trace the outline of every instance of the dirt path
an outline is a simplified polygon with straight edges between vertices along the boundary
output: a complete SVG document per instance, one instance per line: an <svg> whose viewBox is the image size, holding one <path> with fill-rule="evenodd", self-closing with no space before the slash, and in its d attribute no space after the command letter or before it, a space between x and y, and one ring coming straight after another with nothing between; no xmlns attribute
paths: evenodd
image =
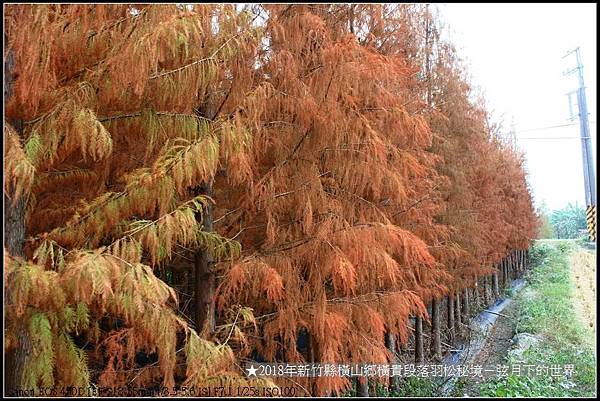
<svg viewBox="0 0 600 401"><path fill-rule="evenodd" d="M515 322L514 317L516 313L516 304L513 302L502 311L502 314L509 317L500 316L496 321L493 327L489 333L485 344L483 348L470 364L476 365L489 366L504 364L504 359L511 345L511 340L515 333ZM478 385L484 380L479 378L470 378L465 383L461 391L464 395L473 396L479 396Z"/></svg>
<svg viewBox="0 0 600 401"><path fill-rule="evenodd" d="M574 288L573 295L573 302L575 311L580 320L595 332L596 304L596 262L594 252L577 247L570 255L569 260L571 278ZM490 366L504 364L506 356L511 346L516 324L516 305L514 301L503 310L503 314L509 317L500 317L495 323L488 336L485 344L471 364L475 365ZM478 386L484 379L468 378L457 396L479 396ZM523 291L528 292L527 287ZM590 341L594 341L592 336Z"/></svg>
<svg viewBox="0 0 600 401"><path fill-rule="evenodd" d="M596 271L595 254L591 251L578 248L571 253L569 260L571 276L571 280L574 286L574 308L578 317L583 324L589 327L595 332L596 304Z"/></svg>

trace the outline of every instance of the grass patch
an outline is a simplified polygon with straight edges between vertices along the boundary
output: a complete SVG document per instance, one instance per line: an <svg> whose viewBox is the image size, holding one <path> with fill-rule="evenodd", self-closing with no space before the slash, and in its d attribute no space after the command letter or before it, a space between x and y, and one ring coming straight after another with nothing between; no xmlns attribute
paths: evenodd
<svg viewBox="0 0 600 401"><path fill-rule="evenodd" d="M514 296L515 292L513 288L512 287L508 287L503 290L502 295L503 298L511 298Z"/></svg>
<svg viewBox="0 0 600 401"><path fill-rule="evenodd" d="M371 397L433 397L437 396L437 386L430 378L412 377L406 377L400 379L399 387L397 391L392 391L381 383L376 382L374 391L371 383L369 393ZM353 381L352 389L343 395L343 397L359 397L356 381Z"/></svg>
<svg viewBox="0 0 600 401"><path fill-rule="evenodd" d="M436 387L434 383L431 379L415 377L408 377L403 380L401 384L398 392L391 392L389 397L431 397L436 396Z"/></svg>
<svg viewBox="0 0 600 401"><path fill-rule="evenodd" d="M527 332L537 336L541 339L540 343L524 352L524 363L539 365L574 365L575 373L569 378L563 376L559 377L542 376L533 378L513 375L503 379L493 379L480 384L480 396L505 397L515 396L530 397L592 397L596 395L594 350L589 341L589 337L595 335L592 331L579 322L573 309L572 299L573 287L569 273L568 256L574 245L567 242L559 242L553 247L543 243L537 243L531 253L535 266L527 278L529 290L526 297L522 291L515 299L517 307L517 332ZM507 365L516 361L507 360Z"/></svg>
<svg viewBox="0 0 600 401"><path fill-rule="evenodd" d="M450 394L448 395L451 397L463 397L464 395L464 390L467 384L467 379L462 377L458 378L454 385Z"/></svg>

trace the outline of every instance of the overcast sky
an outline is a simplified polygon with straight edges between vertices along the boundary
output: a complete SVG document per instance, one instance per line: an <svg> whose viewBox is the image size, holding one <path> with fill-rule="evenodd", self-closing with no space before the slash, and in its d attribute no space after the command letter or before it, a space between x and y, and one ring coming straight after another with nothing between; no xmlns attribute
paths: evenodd
<svg viewBox="0 0 600 401"><path fill-rule="evenodd" d="M570 50L580 47L584 75L595 165L597 161L595 150L596 144L596 4L439 4L438 8L446 24L451 41L455 44L460 55L467 61L474 84L481 88L496 120L502 119L507 130L514 119L518 147L525 152L528 178L537 205L544 200L550 209L560 208L571 202L585 203L580 139L530 139L554 137L580 137L578 120L569 121L569 108L566 93L578 87L576 76L563 76L563 72L576 66L575 56L561 59ZM570 123L576 125L549 129L536 129Z"/></svg>

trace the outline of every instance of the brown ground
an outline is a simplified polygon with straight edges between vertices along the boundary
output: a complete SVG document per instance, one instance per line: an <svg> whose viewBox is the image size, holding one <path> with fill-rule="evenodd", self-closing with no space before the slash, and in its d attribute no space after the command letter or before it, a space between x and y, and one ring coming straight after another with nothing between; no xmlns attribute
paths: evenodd
<svg viewBox="0 0 600 401"><path fill-rule="evenodd" d="M474 365L491 366L500 365L505 363L505 357L511 345L511 340L515 333L515 321L513 317L515 316L515 303L511 302L507 307L503 309L502 314L509 317L499 316L489 333L485 344L479 353L470 364ZM477 378L469 378L461 392L462 394L456 394L456 396L461 396L466 395L471 396L479 396L477 388L479 384L485 379Z"/></svg>
<svg viewBox="0 0 600 401"><path fill-rule="evenodd" d="M596 298L595 294L596 288L596 273L595 254L591 251L578 248L572 252L570 257L571 277L574 287L574 307L578 317L584 324L588 326L595 332L596 304Z"/></svg>
<svg viewBox="0 0 600 401"><path fill-rule="evenodd" d="M581 321L595 331L596 305L596 273L595 252L579 248L572 252L569 262L571 266L572 281L574 286L574 304L575 310ZM473 361L472 365L497 365L505 363L505 357L511 345L511 340L515 333L515 323L516 307L515 303L511 303L501 312L510 318L499 316L489 334L485 345ZM461 394L455 393L454 396L478 396L478 385L484 379L469 378L462 389ZM528 288L524 288L523 296L527 295Z"/></svg>

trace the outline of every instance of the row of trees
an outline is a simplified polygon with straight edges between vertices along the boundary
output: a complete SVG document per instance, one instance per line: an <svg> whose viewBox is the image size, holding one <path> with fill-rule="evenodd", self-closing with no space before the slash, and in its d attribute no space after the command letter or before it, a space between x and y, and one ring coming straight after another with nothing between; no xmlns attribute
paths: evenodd
<svg viewBox="0 0 600 401"><path fill-rule="evenodd" d="M570 203L561 209L554 210L550 212L544 203L539 208L537 212L540 222L539 238L546 238L573 239L582 237L582 233L587 236L587 226L585 209L576 203L574 204Z"/></svg>
<svg viewBox="0 0 600 401"><path fill-rule="evenodd" d="M387 363L411 335L409 317L438 320L441 299L451 299L480 282L512 250L527 250L537 224L520 156L498 139L482 101L476 98L453 46L440 38L439 19L424 5L154 5L43 5L7 5L5 15L5 261L7 390L45 385L133 385L137 387L247 383L238 365L245 360ZM294 383L313 395L347 391L349 381L333 376ZM270 380L252 380L254 386L275 386Z"/></svg>

